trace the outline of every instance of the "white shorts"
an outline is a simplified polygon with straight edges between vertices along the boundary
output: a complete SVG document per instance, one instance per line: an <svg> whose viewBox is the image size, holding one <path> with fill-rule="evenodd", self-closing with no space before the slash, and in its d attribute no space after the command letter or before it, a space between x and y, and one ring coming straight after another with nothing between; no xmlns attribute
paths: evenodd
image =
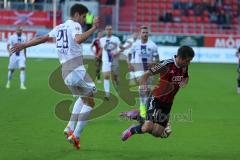
<svg viewBox="0 0 240 160"><path fill-rule="evenodd" d="M64 78L64 82L68 87L71 91L73 95L80 96L88 96L89 94L96 93L97 91L94 83L88 74L86 74L86 70L75 70L71 72Z"/></svg>
<svg viewBox="0 0 240 160"><path fill-rule="evenodd" d="M25 56L17 56L14 54L10 56L9 61L8 69L15 69L22 68L26 68L26 60Z"/></svg>
<svg viewBox="0 0 240 160"><path fill-rule="evenodd" d="M103 60L102 66L102 70L103 74L105 72L111 72L111 69L112 63L108 62L104 62Z"/></svg>

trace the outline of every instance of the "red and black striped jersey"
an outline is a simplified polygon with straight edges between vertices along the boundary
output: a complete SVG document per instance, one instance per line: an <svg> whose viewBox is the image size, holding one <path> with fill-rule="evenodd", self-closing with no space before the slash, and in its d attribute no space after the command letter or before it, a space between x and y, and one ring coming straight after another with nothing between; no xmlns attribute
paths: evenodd
<svg viewBox="0 0 240 160"><path fill-rule="evenodd" d="M157 86L153 89L152 94L153 96L157 98L161 101L165 103L172 103L176 94L178 91L180 87L180 83L186 78L188 77L188 67L181 68L177 66L175 59L177 57L175 56L171 59L169 59L161 61L160 62L149 69L152 74L160 74L160 80Z"/></svg>
<svg viewBox="0 0 240 160"><path fill-rule="evenodd" d="M99 56L100 46L100 39L98 38L97 37L94 41L93 39L92 46L94 46L96 50L95 55L95 56Z"/></svg>

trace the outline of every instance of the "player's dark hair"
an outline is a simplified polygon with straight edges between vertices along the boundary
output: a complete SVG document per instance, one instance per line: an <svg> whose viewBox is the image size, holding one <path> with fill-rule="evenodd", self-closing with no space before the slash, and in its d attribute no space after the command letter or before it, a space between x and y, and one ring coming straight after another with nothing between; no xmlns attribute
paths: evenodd
<svg viewBox="0 0 240 160"><path fill-rule="evenodd" d="M140 27L141 31L143 29L148 29L148 27L144 25Z"/></svg>
<svg viewBox="0 0 240 160"><path fill-rule="evenodd" d="M72 17L76 14L74 13L79 13L79 15L85 14L88 13L88 8L81 4L75 4L71 7L70 12L70 16Z"/></svg>
<svg viewBox="0 0 240 160"><path fill-rule="evenodd" d="M193 57L194 57L195 54L193 49L191 47L187 46L182 46L178 49L177 56L178 56L184 59L186 58Z"/></svg>

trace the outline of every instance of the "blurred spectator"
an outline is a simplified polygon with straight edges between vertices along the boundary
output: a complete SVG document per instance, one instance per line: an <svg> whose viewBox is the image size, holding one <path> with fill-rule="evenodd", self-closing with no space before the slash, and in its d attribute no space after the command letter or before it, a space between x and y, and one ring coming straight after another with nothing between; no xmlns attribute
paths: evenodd
<svg viewBox="0 0 240 160"><path fill-rule="evenodd" d="M203 9L202 11L202 5L201 4L197 4L195 8L195 16L201 16L202 14Z"/></svg>
<svg viewBox="0 0 240 160"><path fill-rule="evenodd" d="M225 13L226 21L226 29L231 29L231 25L233 21L233 17L231 13L232 12L227 12Z"/></svg>
<svg viewBox="0 0 240 160"><path fill-rule="evenodd" d="M174 10L175 9L180 9L180 4L179 0L173 0L172 5Z"/></svg>
<svg viewBox="0 0 240 160"><path fill-rule="evenodd" d="M217 18L217 13L216 12L213 12L209 13L209 16L210 22L215 23L217 23L218 17Z"/></svg>
<svg viewBox="0 0 240 160"><path fill-rule="evenodd" d="M218 15L217 23L219 26L219 27L223 29L226 24L226 16L224 10L221 10L219 14Z"/></svg>
<svg viewBox="0 0 240 160"><path fill-rule="evenodd" d="M173 22L173 14L170 12L164 12L163 15L160 15L159 20L159 21L166 22Z"/></svg>

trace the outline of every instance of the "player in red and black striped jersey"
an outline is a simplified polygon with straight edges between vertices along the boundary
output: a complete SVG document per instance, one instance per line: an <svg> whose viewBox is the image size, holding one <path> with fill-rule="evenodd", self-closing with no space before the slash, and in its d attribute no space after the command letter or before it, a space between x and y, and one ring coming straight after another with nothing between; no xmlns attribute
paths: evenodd
<svg viewBox="0 0 240 160"><path fill-rule="evenodd" d="M237 70L238 72L237 85L238 83L237 88L237 93L240 94L240 47L239 47L236 53L236 55L238 59L238 67Z"/></svg>
<svg viewBox="0 0 240 160"><path fill-rule="evenodd" d="M160 74L160 81L158 85L153 89L150 97L147 103L147 114L146 118L144 122L137 126L131 126L123 132L122 139L124 141L131 137L132 135L137 134L149 133L156 137L160 137L164 138L168 136L165 129L167 128L170 113L174 98L178 91L180 87L182 87L186 85L188 81L188 66L193 58L194 56L194 52L192 48L188 46L183 46L178 49L177 54L172 59L164 60L150 68L141 78L140 83L142 89L146 88L147 81L149 77L153 75Z"/></svg>
<svg viewBox="0 0 240 160"><path fill-rule="evenodd" d="M96 76L98 83L101 83L100 76L100 72L102 63L101 50L102 50L100 46L100 39L102 36L102 32L99 31L97 35L96 39L94 39L91 45L91 50L94 52L95 56L96 72Z"/></svg>

